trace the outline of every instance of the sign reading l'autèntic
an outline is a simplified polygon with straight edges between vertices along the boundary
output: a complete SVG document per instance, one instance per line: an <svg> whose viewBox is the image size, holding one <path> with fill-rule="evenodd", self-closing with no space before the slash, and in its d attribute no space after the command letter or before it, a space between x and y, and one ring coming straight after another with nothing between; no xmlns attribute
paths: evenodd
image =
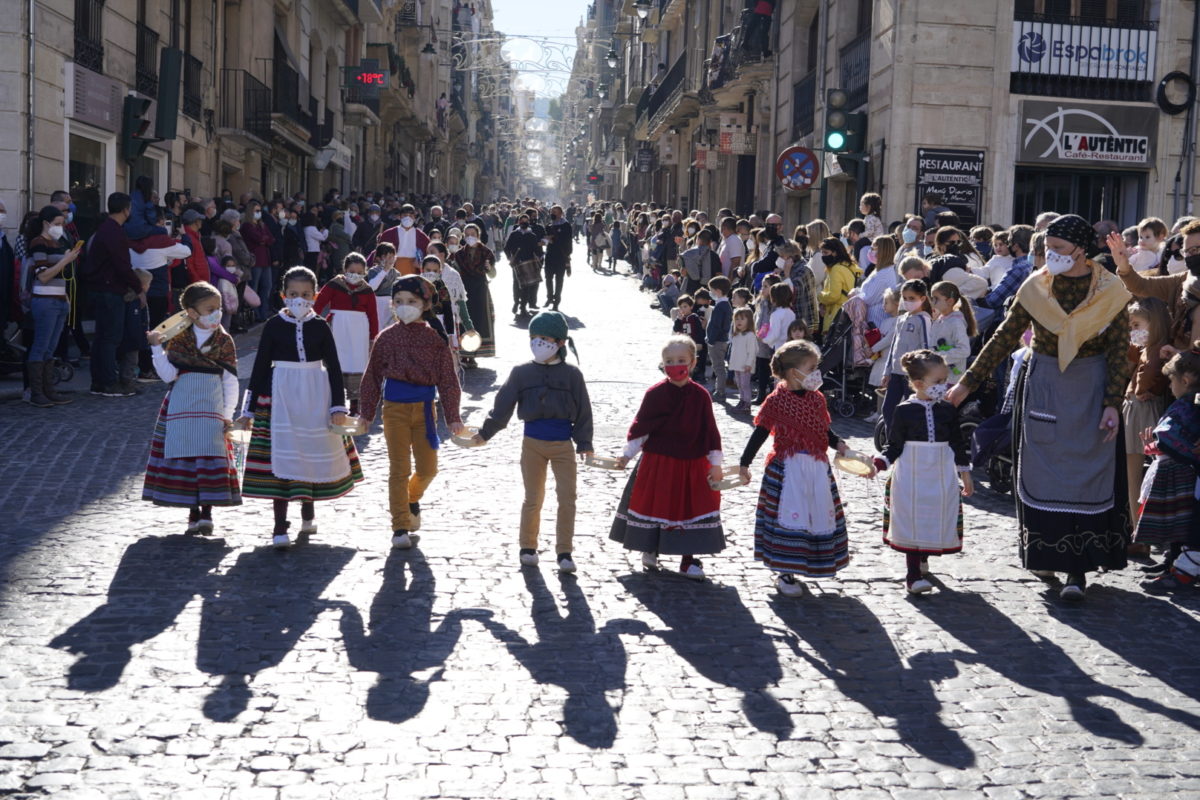
<svg viewBox="0 0 1200 800"><path fill-rule="evenodd" d="M1050 23L1043 21L1016 20L1013 24L1012 72L1134 81L1150 81L1154 75L1157 38L1157 30Z"/></svg>
<svg viewBox="0 0 1200 800"><path fill-rule="evenodd" d="M1063 101L1027 101L1020 102L1020 118L1018 160L1023 163L1058 164L1077 166L1146 167L1154 163L1158 128L1159 110L1153 106L1098 104Z"/></svg>

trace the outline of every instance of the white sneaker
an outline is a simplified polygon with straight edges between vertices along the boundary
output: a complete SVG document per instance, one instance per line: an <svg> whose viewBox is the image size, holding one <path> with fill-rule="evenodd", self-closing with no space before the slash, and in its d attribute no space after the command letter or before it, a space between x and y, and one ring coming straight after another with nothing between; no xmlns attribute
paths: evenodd
<svg viewBox="0 0 1200 800"><path fill-rule="evenodd" d="M917 595L928 593L932 591L934 587L931 582L923 578L922 578L915 581L907 587L907 590L910 594Z"/></svg>
<svg viewBox="0 0 1200 800"><path fill-rule="evenodd" d="M559 557L557 561L559 571L563 573L576 573L576 566L572 558L569 556L564 555Z"/></svg>
<svg viewBox="0 0 1200 800"><path fill-rule="evenodd" d="M521 553L519 557L520 564L523 566L537 566L539 562L539 558L537 552L529 552L527 553Z"/></svg>
<svg viewBox="0 0 1200 800"><path fill-rule="evenodd" d="M780 575L776 582L776 588L782 595L790 597L798 596L804 594L804 589L803 584L790 574Z"/></svg>
<svg viewBox="0 0 1200 800"><path fill-rule="evenodd" d="M648 552L642 553L642 564L645 569L656 570L659 568L659 562L657 554Z"/></svg>
<svg viewBox="0 0 1200 800"><path fill-rule="evenodd" d="M282 534L274 534L272 541L273 546L277 549L287 549L291 547L292 543L288 534L284 533Z"/></svg>
<svg viewBox="0 0 1200 800"><path fill-rule="evenodd" d="M198 533L201 535L207 536L212 534L214 530L214 525L212 519L202 519L197 522L198 528Z"/></svg>
<svg viewBox="0 0 1200 800"><path fill-rule="evenodd" d="M317 524L314 518L310 520L302 520L301 525L299 529L299 533L304 534L315 534L317 531Z"/></svg>
<svg viewBox="0 0 1200 800"><path fill-rule="evenodd" d="M199 520L189 520L186 530L186 533L190 535L196 534L199 532L200 522Z"/></svg>
<svg viewBox="0 0 1200 800"><path fill-rule="evenodd" d="M705 573L699 561L693 561L686 569L681 571L682 575L690 579L699 581L705 579Z"/></svg>
<svg viewBox="0 0 1200 800"><path fill-rule="evenodd" d="M416 545L419 541L420 537L406 532L401 534L393 534L391 542L393 549L410 549Z"/></svg>

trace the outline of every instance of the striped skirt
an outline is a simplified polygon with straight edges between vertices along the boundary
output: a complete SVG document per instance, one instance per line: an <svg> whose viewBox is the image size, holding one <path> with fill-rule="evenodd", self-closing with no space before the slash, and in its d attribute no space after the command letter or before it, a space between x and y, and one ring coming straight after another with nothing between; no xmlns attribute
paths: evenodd
<svg viewBox="0 0 1200 800"><path fill-rule="evenodd" d="M260 396L253 420L243 483L244 496L250 498L297 501L316 501L336 499L349 493L357 483L362 482L363 475L355 447L350 437L343 437L346 451L350 464L350 473L343 479L327 483L316 483L282 479L275 476L271 467L271 398Z"/></svg>
<svg viewBox="0 0 1200 800"><path fill-rule="evenodd" d="M226 441L226 456L210 456L179 458L167 458L164 454L166 434L166 419L170 397L168 392L162 403L152 437L143 490L143 500L150 501L157 505L189 508L202 505L233 506L242 504L231 444Z"/></svg>
<svg viewBox="0 0 1200 800"><path fill-rule="evenodd" d="M826 464L826 472L835 511L835 529L827 534L783 527L779 521L779 503L785 477L784 462L776 457L768 463L763 477L756 514L754 545L755 558L774 571L814 577L830 576L845 567L850 561L844 512L838 488L831 469Z"/></svg>
<svg viewBox="0 0 1200 800"><path fill-rule="evenodd" d="M1158 456L1148 471L1146 479L1150 486L1134 535L1134 541L1140 544L1164 545L1187 542L1195 504L1196 476L1191 467L1165 456Z"/></svg>

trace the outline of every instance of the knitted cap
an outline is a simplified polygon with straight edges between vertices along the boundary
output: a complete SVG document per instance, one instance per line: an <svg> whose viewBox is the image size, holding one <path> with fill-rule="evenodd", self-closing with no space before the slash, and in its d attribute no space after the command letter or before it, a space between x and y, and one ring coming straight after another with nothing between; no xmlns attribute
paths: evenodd
<svg viewBox="0 0 1200 800"><path fill-rule="evenodd" d="M567 320L560 312L549 310L539 312L531 321L528 329L530 336L546 336L559 341L567 339L569 335Z"/></svg>

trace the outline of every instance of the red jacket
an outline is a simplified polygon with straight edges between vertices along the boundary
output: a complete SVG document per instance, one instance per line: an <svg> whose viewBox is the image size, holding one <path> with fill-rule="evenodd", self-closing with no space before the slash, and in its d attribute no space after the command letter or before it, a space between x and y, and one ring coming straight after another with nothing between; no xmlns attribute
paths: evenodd
<svg viewBox="0 0 1200 800"><path fill-rule="evenodd" d="M323 316L326 310L339 311L360 311L366 314L369 325L370 340L374 341L378 333L377 304L374 292L365 281L352 291L339 275L325 285L319 293L314 302L314 311Z"/></svg>
<svg viewBox="0 0 1200 800"><path fill-rule="evenodd" d="M418 260L428 251L429 242L429 238L421 229L414 227L416 237L415 244L418 252L416 256ZM397 251L397 255L399 258L399 231L401 230L399 226L395 226L382 232L379 237L380 242L386 241L396 247Z"/></svg>
<svg viewBox="0 0 1200 800"><path fill-rule="evenodd" d="M265 224L261 222L254 222L244 223L239 230L254 259L255 267L270 267L272 262L270 248L274 243L274 238Z"/></svg>
<svg viewBox="0 0 1200 800"><path fill-rule="evenodd" d="M202 281L213 283L210 268L202 246L199 234L185 227L184 232L191 247L191 255L184 261L188 274L189 282L194 283Z"/></svg>

